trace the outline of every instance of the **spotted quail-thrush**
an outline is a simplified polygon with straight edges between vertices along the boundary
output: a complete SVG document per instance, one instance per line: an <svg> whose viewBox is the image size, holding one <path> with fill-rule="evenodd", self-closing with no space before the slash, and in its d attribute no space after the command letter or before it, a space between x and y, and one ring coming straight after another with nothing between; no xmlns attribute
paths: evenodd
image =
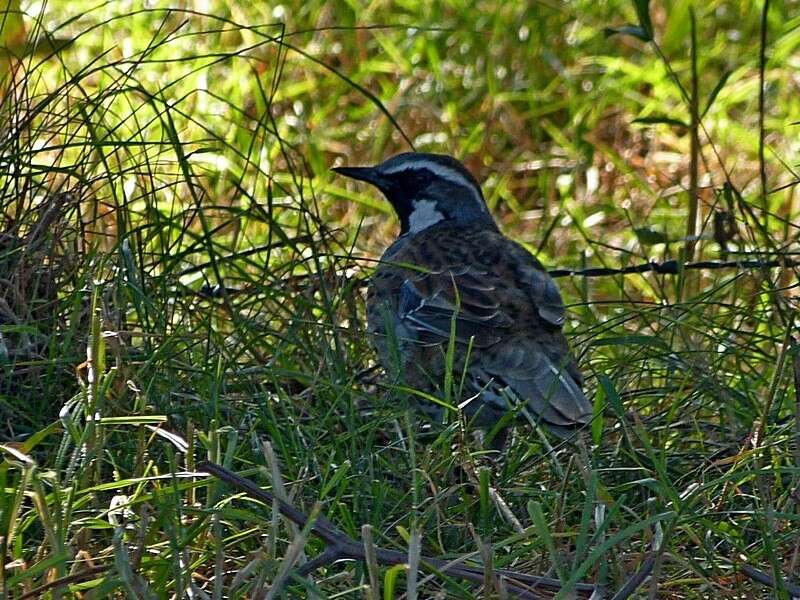
<svg viewBox="0 0 800 600"><path fill-rule="evenodd" d="M404 384L433 394L440 393L448 363L448 343L452 334L455 342L450 358L457 372L452 379L458 388L463 380L461 405L467 418L478 428L492 428L509 410L520 416L527 415L562 438L590 421L592 408L581 390L583 379L562 332L566 312L558 288L535 257L500 232L485 203L479 184L460 162L450 156L420 153L403 153L373 167L336 167L337 173L375 185L387 198L400 218L400 237L386 250L369 284L367 306L369 330L383 366ZM435 414L440 405L421 402L421 408Z"/></svg>

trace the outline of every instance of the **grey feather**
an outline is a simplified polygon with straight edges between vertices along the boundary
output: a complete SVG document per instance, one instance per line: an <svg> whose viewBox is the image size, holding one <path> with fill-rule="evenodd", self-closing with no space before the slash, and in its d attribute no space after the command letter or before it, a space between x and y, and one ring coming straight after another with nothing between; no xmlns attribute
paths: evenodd
<svg viewBox="0 0 800 600"><path fill-rule="evenodd" d="M565 369L558 366L535 344L527 344L522 341L509 340L502 350L478 361L483 380L491 378L506 385L501 391L515 403L522 403L533 413L534 418L543 420L549 426L575 427L589 422L593 412L592 407L578 385Z"/></svg>

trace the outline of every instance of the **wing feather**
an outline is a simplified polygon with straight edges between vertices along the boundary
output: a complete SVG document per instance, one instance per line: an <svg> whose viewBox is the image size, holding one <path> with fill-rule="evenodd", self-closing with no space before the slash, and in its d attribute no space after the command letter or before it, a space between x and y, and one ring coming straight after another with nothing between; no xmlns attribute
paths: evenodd
<svg viewBox="0 0 800 600"><path fill-rule="evenodd" d="M450 272L432 273L416 281L407 278L400 287L398 310L400 318L418 331L444 340L449 339L452 324L455 320L455 337L458 342L467 343L472 339L475 347L486 347L497 343L507 334L507 330L513 325L513 319L487 294L492 288L486 285L479 286L480 280L468 271L460 274Z"/></svg>

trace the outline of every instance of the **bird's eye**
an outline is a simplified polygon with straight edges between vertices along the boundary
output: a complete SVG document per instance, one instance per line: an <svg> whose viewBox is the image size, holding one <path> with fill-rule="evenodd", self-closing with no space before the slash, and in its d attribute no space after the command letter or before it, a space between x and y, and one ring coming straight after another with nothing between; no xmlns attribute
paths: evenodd
<svg viewBox="0 0 800 600"><path fill-rule="evenodd" d="M417 189L421 189L428 185L430 181L430 177L427 171L418 170L413 172L413 184Z"/></svg>

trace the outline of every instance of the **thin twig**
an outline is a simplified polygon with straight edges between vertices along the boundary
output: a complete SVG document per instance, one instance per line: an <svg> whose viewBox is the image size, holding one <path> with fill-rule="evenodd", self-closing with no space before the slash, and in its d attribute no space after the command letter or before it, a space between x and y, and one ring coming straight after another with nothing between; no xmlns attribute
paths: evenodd
<svg viewBox="0 0 800 600"><path fill-rule="evenodd" d="M683 271L700 269L715 270L723 269L760 270L771 268L793 268L800 267L800 260L785 257L777 259L765 260L698 261L683 263L675 259L659 262L652 261L622 268L592 267L581 269L557 268L548 270L549 275L554 278L565 277L584 277L588 278L647 273L651 272L666 275L676 275ZM214 286L204 286L199 290L185 288L172 290L172 294L178 296L198 296L209 299L216 299L228 295L234 295L251 292L251 288L239 288L216 285ZM337 277L344 279L352 278L343 271L335 273ZM364 279L355 285L365 287L369 282ZM292 276L293 280L297 280L310 277L303 275ZM368 262L381 262L369 260L360 256L359 260L364 260Z"/></svg>
<svg viewBox="0 0 800 600"><path fill-rule="evenodd" d="M625 600L630 597L647 578L651 574L656 562L656 555L650 552L637 571L616 593L611 600Z"/></svg>
<svg viewBox="0 0 800 600"><path fill-rule="evenodd" d="M777 590L777 585L773 577L767 573L748 564L742 563L740 566L741 572L746 576L752 580ZM800 597L800 585L784 580L783 581L783 587L794 597Z"/></svg>
<svg viewBox="0 0 800 600"><path fill-rule="evenodd" d="M366 557L363 544L350 537L323 516L319 515L310 527L310 531L325 543L327 549L299 569L300 574L308 574L312 570L339 560L346 559L363 561ZM254 483L219 465L207 461L197 464L198 469L206 472L253 498L261 501L270 506L277 504L279 511L286 517L303 528L309 521L307 516L290 504L261 489ZM496 575L505 577L508 591L520 598L527 600L538 600L545 597L534 592L536 588L549 591L558 591L561 587L560 581L552 578L535 576L508 570L495 569ZM484 583L484 571L482 567L472 567L430 557L420 556L420 564L448 575L460 578L480 584ZM378 564L385 565L407 564L408 553L375 547L375 558ZM587 597L595 590L595 585L580 583L573 588Z"/></svg>
<svg viewBox="0 0 800 600"><path fill-rule="evenodd" d="M46 591L56 587L61 587L87 580L97 575L104 573L110 569L111 565L98 565L46 583L19 596L19 600L27 600L43 596Z"/></svg>
<svg viewBox="0 0 800 600"><path fill-rule="evenodd" d="M548 271L553 278L570 276L593 277L634 274L653 272L659 274L665 274L674 275L679 274L682 270L705 269L709 270L735 268L742 269L791 268L800 267L800 260L781 258L782 259L765 260L700 261L681 264L678 260L670 260L662 262L649 262L622 268L601 268L597 267L584 269L555 269Z"/></svg>

